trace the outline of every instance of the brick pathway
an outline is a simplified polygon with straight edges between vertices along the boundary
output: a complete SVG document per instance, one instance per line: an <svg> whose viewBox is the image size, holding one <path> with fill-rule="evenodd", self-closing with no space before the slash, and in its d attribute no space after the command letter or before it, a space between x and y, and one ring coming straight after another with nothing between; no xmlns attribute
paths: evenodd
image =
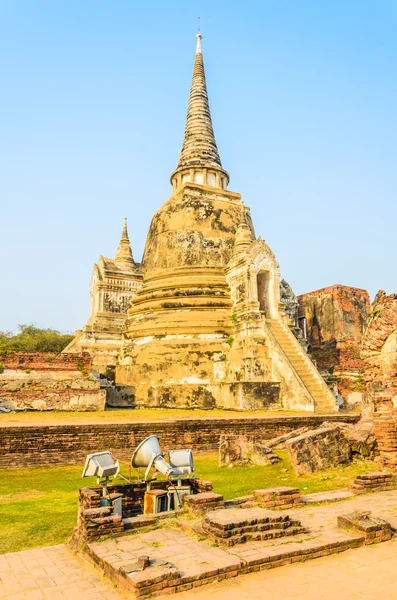
<svg viewBox="0 0 397 600"><path fill-rule="evenodd" d="M317 559L305 563L286 566L278 569L245 575L217 584L213 584L175 595L175 600L263 600L269 598L279 600L397 600L397 540L346 552L341 554ZM170 596L162 596L158 599L165 600Z"/></svg>
<svg viewBox="0 0 397 600"><path fill-rule="evenodd" d="M270 596L277 600L333 600L337 597L341 600L397 600L397 535L392 541L335 555L242 576L219 583L205 586L178 594L176 600L260 600ZM82 600L122 600L126 597L120 590L116 589L95 569L78 558L64 545L30 550L0 556L0 599L15 600ZM315 506L287 511L321 532L335 525L336 515L355 508L372 509L374 515L383 517L397 527L397 491L364 495L351 500L323 506Z"/></svg>
<svg viewBox="0 0 397 600"><path fill-rule="evenodd" d="M275 600L358 600L397 600L397 571L396 566L397 540L315 560L278 569L251 574L175 595L175 600L258 600L271 597ZM118 590L111 587L98 572L72 554L65 545L61 545L0 556L0 598L10 600L125 600L125 596ZM170 599L168 595L157 598L163 600Z"/></svg>
<svg viewBox="0 0 397 600"><path fill-rule="evenodd" d="M77 557L64 545L54 546L22 551L23 552L0 555L0 598L10 600L68 600L121 600L125 597L110 584L100 573Z"/></svg>

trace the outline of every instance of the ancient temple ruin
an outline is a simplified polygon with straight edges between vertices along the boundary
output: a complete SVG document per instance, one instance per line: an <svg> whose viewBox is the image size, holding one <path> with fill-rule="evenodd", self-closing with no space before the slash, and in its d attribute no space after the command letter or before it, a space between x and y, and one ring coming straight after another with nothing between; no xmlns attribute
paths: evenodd
<svg viewBox="0 0 397 600"><path fill-rule="evenodd" d="M224 407L232 409L293 409L324 412L336 410L335 399L291 330L297 324L288 315L280 298L280 281L279 268L273 253L263 239L256 237L249 209L242 201L240 194L228 190L229 176L222 165L216 143L210 114L201 46L201 37L199 33L182 150L176 169L171 175L172 195L154 215L147 238L142 264L143 283L132 298L123 329L124 338L116 370L116 383L132 386L135 390L135 402L139 405L171 407Z"/></svg>

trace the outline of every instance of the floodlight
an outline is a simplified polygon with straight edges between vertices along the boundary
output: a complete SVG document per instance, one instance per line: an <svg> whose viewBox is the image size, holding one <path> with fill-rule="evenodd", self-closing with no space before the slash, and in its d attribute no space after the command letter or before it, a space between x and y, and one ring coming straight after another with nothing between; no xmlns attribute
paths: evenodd
<svg viewBox="0 0 397 600"><path fill-rule="evenodd" d="M103 495L107 495L107 484L109 476L117 476L119 469L119 461L114 461L112 454L108 451L103 452L93 453L87 455L82 475L82 477L95 476L97 477L97 483L99 484L101 478L105 478L105 482L103 484Z"/></svg>
<svg viewBox="0 0 397 600"><path fill-rule="evenodd" d="M153 435L148 437L140 443L132 454L131 463L134 468L146 467L145 476L145 481L148 479L150 471L152 467L157 471L164 475L168 478L174 475L182 474L178 469L171 466L165 461L161 452L158 437Z"/></svg>
<svg viewBox="0 0 397 600"><path fill-rule="evenodd" d="M191 449L183 449L179 450L170 450L169 453L170 463L171 467L176 468L180 473L185 474L190 474L194 472L193 454Z"/></svg>
<svg viewBox="0 0 397 600"><path fill-rule="evenodd" d="M151 435L143 440L137 447L132 454L131 463L134 468L147 467L152 458L153 454L156 455L161 455L161 452L159 442L157 436Z"/></svg>

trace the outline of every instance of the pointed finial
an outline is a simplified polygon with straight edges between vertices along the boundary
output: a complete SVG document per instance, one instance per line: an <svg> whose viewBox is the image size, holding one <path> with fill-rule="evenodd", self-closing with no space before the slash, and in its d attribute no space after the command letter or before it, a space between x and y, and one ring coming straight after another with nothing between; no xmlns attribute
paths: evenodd
<svg viewBox="0 0 397 600"><path fill-rule="evenodd" d="M127 217L124 217L123 229L119 245L117 249L116 255L115 259L117 263L123 264L125 266L135 266L134 262L130 243L128 235L127 226Z"/></svg>
<svg viewBox="0 0 397 600"><path fill-rule="evenodd" d="M127 217L124 217L124 220L122 234L122 238L126 238L128 241L129 237L128 239L127 222Z"/></svg>

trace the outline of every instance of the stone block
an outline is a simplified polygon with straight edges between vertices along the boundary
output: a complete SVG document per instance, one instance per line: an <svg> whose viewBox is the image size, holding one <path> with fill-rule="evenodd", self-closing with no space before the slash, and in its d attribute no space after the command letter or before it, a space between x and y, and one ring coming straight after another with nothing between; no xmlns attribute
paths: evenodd
<svg viewBox="0 0 397 600"><path fill-rule="evenodd" d="M191 514L195 515L199 515L204 514L210 510L224 508L223 496L212 492L203 492L198 494L190 495L185 495L181 498L184 506Z"/></svg>
<svg viewBox="0 0 397 600"><path fill-rule="evenodd" d="M391 538L391 524L380 518L372 516L370 511L357 511L357 510L345 515L339 515L337 521L338 527L346 530L364 535L364 544L368 545L390 540Z"/></svg>
<svg viewBox="0 0 397 600"><path fill-rule="evenodd" d="M219 466L232 465L246 465L253 464L262 465L273 464L279 461L278 456L267 446L256 441L254 437L245 435L232 435L223 433L220 437L219 446Z"/></svg>
<svg viewBox="0 0 397 600"><path fill-rule="evenodd" d="M291 457L295 472L300 475L306 474L348 463L351 458L351 452L349 443L341 430L338 426L329 426L309 431L302 435L287 441L286 445Z"/></svg>

